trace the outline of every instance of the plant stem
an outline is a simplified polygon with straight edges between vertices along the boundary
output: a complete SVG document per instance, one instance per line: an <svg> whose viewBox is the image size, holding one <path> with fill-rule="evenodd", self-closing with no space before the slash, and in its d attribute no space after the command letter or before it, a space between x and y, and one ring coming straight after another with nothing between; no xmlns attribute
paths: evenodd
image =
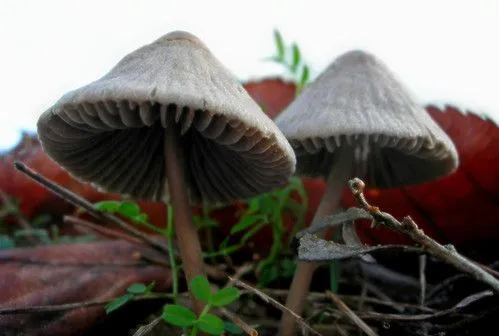
<svg viewBox="0 0 499 336"><path fill-rule="evenodd" d="M211 305L209 304L207 304L203 309L201 313L199 314L198 319L198 320L202 317L207 313L208 313L211 308ZM193 336L197 335L198 329L199 328L195 325L191 331L190 335Z"/></svg>
<svg viewBox="0 0 499 336"><path fill-rule="evenodd" d="M133 221L134 224L141 226L148 229L157 234L163 235L166 232L163 230L158 228L151 224L147 222L141 222Z"/></svg>
<svg viewBox="0 0 499 336"><path fill-rule="evenodd" d="M175 258L174 251L174 237L175 233L173 223L173 209L170 205L166 205L167 215L167 228L166 232L167 240L167 244L169 257L169 261L172 274L172 291L174 298L174 303L177 303L178 295L178 269Z"/></svg>

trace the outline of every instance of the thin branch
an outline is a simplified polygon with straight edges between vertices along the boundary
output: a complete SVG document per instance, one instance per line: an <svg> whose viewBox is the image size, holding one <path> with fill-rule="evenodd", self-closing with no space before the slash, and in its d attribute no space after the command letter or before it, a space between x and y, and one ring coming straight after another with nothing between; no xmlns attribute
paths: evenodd
<svg viewBox="0 0 499 336"><path fill-rule="evenodd" d="M29 314L59 312L78 309L99 306L103 306L115 300L116 298L107 300L98 300L92 301L71 303L55 305L30 306L28 307L0 308L0 315L8 315ZM132 301L138 301L158 299L165 299L169 297L169 294L162 294L158 295L136 296Z"/></svg>
<svg viewBox="0 0 499 336"><path fill-rule="evenodd" d="M307 330L315 335L321 335L320 333L306 323L303 318L287 308L283 305L277 301L266 294L244 282L236 279L229 276L229 278L233 284L237 286L247 290L255 294L261 298L261 299L277 308L278 309L291 315L296 321L303 329Z"/></svg>
<svg viewBox="0 0 499 336"><path fill-rule="evenodd" d="M257 336L259 335L257 331L245 322L235 314L224 308L219 308L218 310L227 318L230 320L248 335L253 336Z"/></svg>
<svg viewBox="0 0 499 336"><path fill-rule="evenodd" d="M418 305L407 303L403 303L394 301L388 297L389 302L383 299L370 297L361 298L363 297L352 295L338 295L343 300L349 302L353 304L363 301L370 304L383 306L390 307L398 311L402 308L401 312L407 309L417 310L430 313L435 311L434 309L427 307L421 307ZM261 290L268 295L271 295L275 297L286 297L290 290L282 289L268 289ZM308 299L312 301L320 301L328 299L328 295L326 293L318 292L309 292ZM373 292L371 285L367 282L367 289L372 292ZM247 293L250 291L243 291L243 293Z"/></svg>
<svg viewBox="0 0 499 336"><path fill-rule="evenodd" d="M20 162L16 161L14 165L17 170L23 173L56 195L73 205L84 209L95 218L104 221L108 221L113 223L132 236L133 236L157 250L163 253L169 254L167 246L157 242L114 215L107 213L103 213L96 209L94 205L86 200L67 189L49 180ZM205 269L208 275L219 279L226 278L226 274L208 265L204 264Z"/></svg>
<svg viewBox="0 0 499 336"><path fill-rule="evenodd" d="M140 239L159 251L168 253L168 250L166 246L155 241L112 214L100 212L100 211L96 209L94 205L86 200L67 189L52 182L20 162L16 161L14 165L17 170L23 173L50 191L68 202L89 212L89 214L98 219L104 221L109 221L118 226L128 233Z"/></svg>
<svg viewBox="0 0 499 336"><path fill-rule="evenodd" d="M474 303L486 298L494 295L492 291L486 290L468 296L460 301L456 304L450 308L434 312L430 314L415 314L411 315L403 314L388 314L373 312L360 312L359 315L366 319L384 320L403 321L420 321L437 318L453 314L459 314L465 316L468 314L462 314L461 311L465 308Z"/></svg>
<svg viewBox="0 0 499 336"><path fill-rule="evenodd" d="M452 265L458 269L469 274L478 280L483 282L492 287L495 292L499 294L499 280L483 269L475 263L460 254L452 247L445 247L426 235L408 215L400 222L389 214L381 211L378 207L370 205L367 201L363 193L365 186L364 182L357 177L349 181L349 186L354 196L361 207L370 213L377 223L382 224L393 230L401 233L412 239L415 242L419 244L432 255L445 262Z"/></svg>
<svg viewBox="0 0 499 336"><path fill-rule="evenodd" d="M345 304L337 295L330 291L327 291L328 296L330 297L343 313L349 317L355 324L369 336L378 336L378 334L360 318L359 317L356 313Z"/></svg>
<svg viewBox="0 0 499 336"><path fill-rule="evenodd" d="M134 243L142 243L142 241L137 238L119 231L104 227L98 225L86 220L73 216L65 215L62 220L66 223L72 224L76 226L81 226L90 229L103 236L110 238L116 238L125 240Z"/></svg>
<svg viewBox="0 0 499 336"><path fill-rule="evenodd" d="M421 254L419 257L419 269L420 289L420 293L419 304L422 306L426 305L425 304L426 292L426 283L427 285L426 278L426 260L427 262L426 254Z"/></svg>
<svg viewBox="0 0 499 336"><path fill-rule="evenodd" d="M133 335L134 336L144 336L150 333L162 320L163 319L161 315L160 316L154 319L154 320L147 324L140 326Z"/></svg>

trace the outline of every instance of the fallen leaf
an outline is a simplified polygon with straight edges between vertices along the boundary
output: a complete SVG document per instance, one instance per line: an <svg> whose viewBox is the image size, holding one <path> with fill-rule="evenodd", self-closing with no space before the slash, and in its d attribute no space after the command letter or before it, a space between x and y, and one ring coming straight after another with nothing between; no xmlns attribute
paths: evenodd
<svg viewBox="0 0 499 336"><path fill-rule="evenodd" d="M45 247L6 250L0 252L0 303L0 328L2 335L72 335L79 334L106 318L104 306L77 309L51 313L7 314L5 309L77 303L98 300L109 300L125 294L127 287L134 283L148 284L155 281L154 291L164 291L170 287L170 271L164 267L153 265L137 259L134 254L138 253L159 258L156 252L143 245L136 245L119 240L92 243L57 245Z"/></svg>

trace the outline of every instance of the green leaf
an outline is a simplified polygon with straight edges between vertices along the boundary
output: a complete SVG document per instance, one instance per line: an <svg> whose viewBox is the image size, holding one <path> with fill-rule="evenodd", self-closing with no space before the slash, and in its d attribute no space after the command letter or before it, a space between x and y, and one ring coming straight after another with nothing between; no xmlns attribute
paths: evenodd
<svg viewBox="0 0 499 336"><path fill-rule="evenodd" d="M277 58L278 60L282 60L284 59L285 49L284 42L282 37L279 31L277 30L278 29L274 30L274 37L277 50Z"/></svg>
<svg viewBox="0 0 499 336"><path fill-rule="evenodd" d="M291 71L293 74L297 72L298 66L300 62L301 56L299 48L297 44L293 43L292 48L292 58Z"/></svg>
<svg viewBox="0 0 499 336"><path fill-rule="evenodd" d="M49 244L52 242L48 232L46 229L19 229L14 232L14 237L16 240L20 238L28 237L29 236L33 236L40 240L43 244Z"/></svg>
<svg viewBox="0 0 499 336"><path fill-rule="evenodd" d="M274 213L275 212L278 205L278 201L273 197L279 190L275 191L277 192L272 193L264 194L260 196L260 211L268 215L270 215Z"/></svg>
<svg viewBox="0 0 499 336"><path fill-rule="evenodd" d="M264 216L260 214L248 214L250 215L245 215L241 218L239 222L231 228L230 234L235 234L239 232L243 231L253 225L264 220Z"/></svg>
<svg viewBox="0 0 499 336"><path fill-rule="evenodd" d="M216 307L219 307L224 306L230 304L236 300L240 297L240 293L238 289L234 287L224 287L212 295L211 304Z"/></svg>
<svg viewBox="0 0 499 336"><path fill-rule="evenodd" d="M136 222L137 223L148 223L148 215L144 213L142 213L140 214L133 217L132 216L132 220Z"/></svg>
<svg viewBox="0 0 499 336"><path fill-rule="evenodd" d="M292 277L295 271L296 267L296 263L293 261L289 259L283 259L281 263L282 273L281 273L283 277Z"/></svg>
<svg viewBox="0 0 499 336"><path fill-rule="evenodd" d="M105 212L109 212L113 213L117 212L121 204L121 202L117 201L102 201L94 204L94 205L98 211L99 210Z"/></svg>
<svg viewBox="0 0 499 336"><path fill-rule="evenodd" d="M200 223L201 224L199 228L204 228L202 229L210 228L214 228L218 227L219 224L218 221L209 217L206 217L202 219Z"/></svg>
<svg viewBox="0 0 499 336"><path fill-rule="evenodd" d="M212 293L211 289L210 284L205 276L199 275L198 275L191 280L190 284L193 295L199 300L205 303L209 303L212 298Z"/></svg>
<svg viewBox="0 0 499 336"><path fill-rule="evenodd" d="M266 226L268 222L267 221L265 222L261 222L257 224L245 233L241 238L240 242L243 243L247 242L250 238L254 236L255 234Z"/></svg>
<svg viewBox="0 0 499 336"><path fill-rule="evenodd" d="M43 214L36 216L30 223L34 228L38 228L46 226L52 219L52 216L49 214Z"/></svg>
<svg viewBox="0 0 499 336"><path fill-rule="evenodd" d="M134 283L127 288L127 291L128 293L137 295L139 294L143 294L146 292L147 288L144 284L138 283Z"/></svg>
<svg viewBox="0 0 499 336"><path fill-rule="evenodd" d="M0 250L8 249L16 247L15 246L15 241L7 235L0 235Z"/></svg>
<svg viewBox="0 0 499 336"><path fill-rule="evenodd" d="M167 304L163 309L163 314L162 316L164 321L172 325L184 328L192 326L196 321L196 316L194 312L187 308L179 305Z"/></svg>
<svg viewBox="0 0 499 336"><path fill-rule="evenodd" d="M117 298L106 305L105 308L106 314L109 314L115 310L119 308L133 299L133 294L128 293L124 295Z"/></svg>
<svg viewBox="0 0 499 336"><path fill-rule="evenodd" d="M258 278L258 282L263 286L265 286L278 278L279 274L278 268L274 265L266 265L266 266L262 268L261 272Z"/></svg>
<svg viewBox="0 0 499 336"><path fill-rule="evenodd" d="M208 313L199 318L196 323L196 326L202 331L207 333L211 335L221 335L224 331L224 323L220 318L215 315Z"/></svg>
<svg viewBox="0 0 499 336"><path fill-rule="evenodd" d="M291 196L292 190L288 188L286 188L276 191L276 196L278 200L279 208L283 208L284 206L290 198Z"/></svg>
<svg viewBox="0 0 499 336"><path fill-rule="evenodd" d="M125 201L121 203L119 207L118 212L124 216L132 218L137 216L140 215L140 208L136 203L129 201Z"/></svg>
<svg viewBox="0 0 499 336"><path fill-rule="evenodd" d="M330 289L333 293L337 293L338 292L339 282L339 277L340 269L338 261L334 261L329 264L330 283Z"/></svg>
<svg viewBox="0 0 499 336"><path fill-rule="evenodd" d="M146 288L144 293L147 294L151 292L155 285L155 281L154 281L150 283Z"/></svg>
<svg viewBox="0 0 499 336"><path fill-rule="evenodd" d="M229 333L238 335L243 333L243 330L236 325L232 322L227 321L225 322L224 323L224 329Z"/></svg>
<svg viewBox="0 0 499 336"><path fill-rule="evenodd" d="M306 65L305 64L302 68L302 71L300 79L299 84L300 87L304 87L308 81L309 77L309 67Z"/></svg>
<svg viewBox="0 0 499 336"><path fill-rule="evenodd" d="M260 208L260 204L259 197L256 197L250 200L248 209L246 213L246 214L258 212L259 208Z"/></svg>

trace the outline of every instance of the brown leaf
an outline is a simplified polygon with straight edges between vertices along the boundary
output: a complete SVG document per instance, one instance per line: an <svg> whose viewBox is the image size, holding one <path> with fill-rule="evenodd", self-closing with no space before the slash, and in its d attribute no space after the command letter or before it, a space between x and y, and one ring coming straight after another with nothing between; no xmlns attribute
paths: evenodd
<svg viewBox="0 0 499 336"><path fill-rule="evenodd" d="M28 249L15 249L0 252L0 300L2 309L65 304L101 300L109 300L124 294L128 286L134 283L148 284L155 281L154 291L167 290L171 284L170 271L164 267L152 265L139 260L133 255L137 252L161 258L156 252L144 246L116 240L93 243L58 245ZM81 333L106 316L103 306L99 306L46 314L0 314L0 329L3 335L73 335Z"/></svg>

